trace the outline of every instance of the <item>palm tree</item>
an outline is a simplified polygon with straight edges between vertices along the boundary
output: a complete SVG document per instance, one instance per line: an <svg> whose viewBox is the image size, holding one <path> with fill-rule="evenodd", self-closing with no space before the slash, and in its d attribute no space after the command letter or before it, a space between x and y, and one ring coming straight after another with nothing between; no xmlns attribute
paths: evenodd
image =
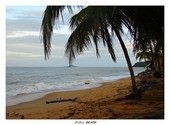
<svg viewBox="0 0 170 125"><path fill-rule="evenodd" d="M134 93L137 89L135 79L132 67L128 53L126 48L122 39L122 36L124 32L123 27L124 26L128 29L134 39L135 43L137 41L141 42L142 41L139 37L149 36L153 36L154 35L149 32L144 32L146 29L146 25L142 27L138 24L142 21L137 18L135 13L138 13L144 10L146 8L140 9L132 7L130 9L129 7L111 6L106 7L104 6L89 6L85 8L81 8L82 10L77 14L72 17L70 23L70 27L73 31L69 38L66 46L66 50L65 52L69 59L69 61L70 65L75 58L76 54L80 54L94 44L96 49L96 53L97 57L100 57L100 54L98 48L99 43L102 42L103 43L105 47L107 47L110 54L114 62L115 60L116 62L116 58L113 47L113 43L112 39L113 37L117 37L120 43L124 53L128 66L131 76L132 86ZM66 6L48 6L45 11L42 23L41 33L44 46L45 59L49 58L51 46L51 37L53 32L53 28L55 23L55 20L59 19L60 15L63 19L62 12L65 7ZM68 9L72 14L72 9L69 5ZM151 39L151 37L146 38Z"/></svg>
<svg viewBox="0 0 170 125"><path fill-rule="evenodd" d="M139 61L144 60L146 62L147 61L151 61L152 55L151 57L151 52L144 51L140 51L136 53L136 59L139 59Z"/></svg>
<svg viewBox="0 0 170 125"><path fill-rule="evenodd" d="M163 62L164 64L163 59L163 54L161 49L159 48L161 47L156 44L154 45L153 43L152 46L144 49L140 49L141 46L138 46L139 48L135 50L136 58L137 59L139 59L139 61L143 60L144 58L145 62L148 61L152 64L152 68L151 68L154 72L157 71L163 71Z"/></svg>
<svg viewBox="0 0 170 125"><path fill-rule="evenodd" d="M79 54L83 52L90 45L92 45L92 39L96 49L96 54L98 58L100 56L98 48L98 45L101 39L103 42L104 46L107 46L109 52L114 62L115 60L116 62L116 58L112 44L112 37L117 36L123 50L128 66L131 76L133 91L136 91L137 89L135 82L135 79L134 74L128 53L121 36L122 33L123 35L123 26L121 25L125 24L128 25L126 21L126 18L120 10L116 7L102 7L104 6L97 7L89 6L91 7L87 7L72 17L71 21L70 26L73 31L67 43L66 51L66 55L69 57L69 61L72 62L75 58L75 54ZM117 18L112 18L115 16ZM109 31L110 28L110 33Z"/></svg>

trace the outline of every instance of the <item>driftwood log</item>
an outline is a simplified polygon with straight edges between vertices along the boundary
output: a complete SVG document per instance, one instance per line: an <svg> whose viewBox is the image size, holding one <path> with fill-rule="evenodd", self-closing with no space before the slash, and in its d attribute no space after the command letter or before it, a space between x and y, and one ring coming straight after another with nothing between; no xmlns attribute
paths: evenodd
<svg viewBox="0 0 170 125"><path fill-rule="evenodd" d="M77 98L73 98L75 99L66 99L54 100L46 101L46 104L53 103L61 102L70 101L75 102Z"/></svg>

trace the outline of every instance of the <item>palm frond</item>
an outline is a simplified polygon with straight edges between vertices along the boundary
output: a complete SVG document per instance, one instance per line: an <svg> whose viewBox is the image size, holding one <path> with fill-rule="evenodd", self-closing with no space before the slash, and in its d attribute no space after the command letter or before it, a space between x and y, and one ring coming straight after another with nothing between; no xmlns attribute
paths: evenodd
<svg viewBox="0 0 170 125"><path fill-rule="evenodd" d="M47 6L47 7L44 12L42 23L41 28L41 39L43 42L44 47L44 51L45 59L48 59L51 51L51 40L53 32L53 30L55 23L56 19L59 19L60 14L62 17L62 12L64 8L64 6Z"/></svg>
<svg viewBox="0 0 170 125"><path fill-rule="evenodd" d="M107 13L100 11L103 10L104 12L105 8L103 7L95 7L89 6L91 7L87 7L77 14L72 17L70 21L70 27L73 31L67 43L65 53L71 63L75 58L75 55L82 53L82 52L90 47L94 44L96 49L96 53L97 57L100 57L99 49L98 48L98 44L102 38L104 46L107 45L108 50L113 60L116 61L116 56L115 56L113 47L112 43L112 39L110 33L108 29L109 25L105 18L105 14L107 14ZM74 57L69 57L73 55L73 54L70 53L74 53L74 56Z"/></svg>
<svg viewBox="0 0 170 125"><path fill-rule="evenodd" d="M63 12L65 8L66 7L68 9L69 13L73 13L73 9L72 9L73 7L71 6L47 6L44 12L43 17L41 28L40 37L41 35L41 41L43 41L44 49L45 60L46 59L48 59L50 55L51 49L51 42L53 31L54 25L58 26L56 22L57 21L59 21L60 17L64 23L64 21ZM78 7L81 8L81 7L82 6Z"/></svg>

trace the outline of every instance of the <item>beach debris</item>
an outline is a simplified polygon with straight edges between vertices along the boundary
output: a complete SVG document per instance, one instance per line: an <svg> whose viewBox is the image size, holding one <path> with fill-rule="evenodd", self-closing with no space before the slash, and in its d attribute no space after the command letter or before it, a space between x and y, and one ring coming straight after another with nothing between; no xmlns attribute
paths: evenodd
<svg viewBox="0 0 170 125"><path fill-rule="evenodd" d="M24 119L24 115L21 115L21 119Z"/></svg>
<svg viewBox="0 0 170 125"><path fill-rule="evenodd" d="M85 84L91 84L89 82L85 82Z"/></svg>
<svg viewBox="0 0 170 125"><path fill-rule="evenodd" d="M152 114L149 114L145 116L144 115L144 119L163 119L164 117L165 116L158 114L154 113L150 113Z"/></svg>
<svg viewBox="0 0 170 125"><path fill-rule="evenodd" d="M85 83L86 84L90 84L92 82L90 80L86 80Z"/></svg>
<svg viewBox="0 0 170 125"><path fill-rule="evenodd" d="M113 112L112 109L108 109L105 111L109 112Z"/></svg>
<svg viewBox="0 0 170 125"><path fill-rule="evenodd" d="M75 110L72 112L67 113L67 116L60 118L61 119L65 119L69 118L75 114Z"/></svg>
<svg viewBox="0 0 170 125"><path fill-rule="evenodd" d="M6 113L6 117L9 118L10 117L12 119L25 119L24 115L19 114L14 112L10 113Z"/></svg>
<svg viewBox="0 0 170 125"><path fill-rule="evenodd" d="M145 72L138 73L137 77L140 79L140 82L145 83L149 82L147 80L152 77L153 77L153 76L152 72L148 71L143 71Z"/></svg>
<svg viewBox="0 0 170 125"><path fill-rule="evenodd" d="M75 102L77 98L71 99L61 99L61 98L58 100L54 100L46 101L46 104L53 103L61 102L70 101Z"/></svg>

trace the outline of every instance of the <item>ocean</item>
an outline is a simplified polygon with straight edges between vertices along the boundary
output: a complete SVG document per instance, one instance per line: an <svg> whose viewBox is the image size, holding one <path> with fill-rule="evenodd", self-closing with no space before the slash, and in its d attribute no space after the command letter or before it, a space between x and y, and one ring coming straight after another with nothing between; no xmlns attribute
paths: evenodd
<svg viewBox="0 0 170 125"><path fill-rule="evenodd" d="M67 91L74 90L87 89L101 86L101 82L109 81L113 81L122 78L129 77L130 75L127 67L70 67L72 68L66 67L7 67L6 70L6 104L7 106L33 100L42 97L47 94L53 92ZM136 74L140 72L146 70L143 68L134 68L135 75ZM91 83L89 84L84 84L86 83Z"/></svg>

